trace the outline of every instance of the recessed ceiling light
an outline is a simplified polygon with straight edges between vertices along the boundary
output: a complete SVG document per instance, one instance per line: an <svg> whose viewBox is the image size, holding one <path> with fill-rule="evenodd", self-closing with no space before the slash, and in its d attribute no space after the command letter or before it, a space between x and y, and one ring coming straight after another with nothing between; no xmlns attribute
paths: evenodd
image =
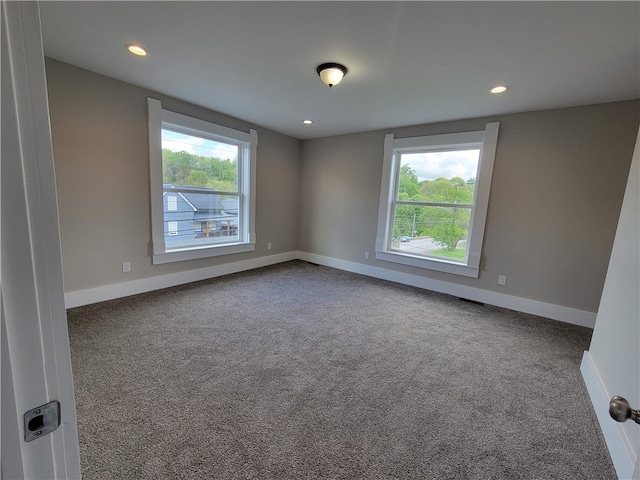
<svg viewBox="0 0 640 480"><path fill-rule="evenodd" d="M134 44L127 44L126 47L129 52L135 55L140 56L148 56L149 52L144 48L138 45Z"/></svg>
<svg viewBox="0 0 640 480"><path fill-rule="evenodd" d="M313 121L309 119L306 119L301 122L306 125L310 125L314 122Z"/></svg>
<svg viewBox="0 0 640 480"><path fill-rule="evenodd" d="M510 87L506 85L498 85L490 89L490 93L497 94L503 93L507 91Z"/></svg>

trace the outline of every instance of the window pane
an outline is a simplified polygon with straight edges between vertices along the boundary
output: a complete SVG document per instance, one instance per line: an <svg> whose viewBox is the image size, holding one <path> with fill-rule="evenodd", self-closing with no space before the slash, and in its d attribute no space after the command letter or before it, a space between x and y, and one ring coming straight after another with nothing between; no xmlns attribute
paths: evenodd
<svg viewBox="0 0 640 480"><path fill-rule="evenodd" d="M466 207L440 207L428 206L396 205L394 213L392 249L413 255L434 256L463 261L466 255L467 241L471 209Z"/></svg>
<svg viewBox="0 0 640 480"><path fill-rule="evenodd" d="M398 190L398 199L434 202L439 203L455 203L472 204L477 173L480 149L471 150L442 151L411 153L402 153L400 160L400 170Z"/></svg>
<svg viewBox="0 0 640 480"><path fill-rule="evenodd" d="M220 142L196 136L176 132L166 129L162 129L162 161L163 183L178 186L185 186L203 188L208 188L219 191L238 192L238 164L239 146Z"/></svg>
<svg viewBox="0 0 640 480"><path fill-rule="evenodd" d="M167 250L239 242L239 195L220 195L213 192L200 191L196 192L182 191L178 193L171 192L175 187L165 186L168 197L176 196L177 209L174 211L164 210L165 231L165 245ZM169 201L165 205L169 205Z"/></svg>

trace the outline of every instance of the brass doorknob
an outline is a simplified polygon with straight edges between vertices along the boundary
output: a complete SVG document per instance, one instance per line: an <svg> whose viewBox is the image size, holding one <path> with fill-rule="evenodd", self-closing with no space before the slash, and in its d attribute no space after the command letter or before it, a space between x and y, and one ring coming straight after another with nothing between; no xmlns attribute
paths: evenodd
<svg viewBox="0 0 640 480"><path fill-rule="evenodd" d="M609 405L609 412L611 417L616 421L620 422L624 422L629 419L636 422L640 424L640 411L632 409L629 403L625 398L619 396L615 396L611 398Z"/></svg>

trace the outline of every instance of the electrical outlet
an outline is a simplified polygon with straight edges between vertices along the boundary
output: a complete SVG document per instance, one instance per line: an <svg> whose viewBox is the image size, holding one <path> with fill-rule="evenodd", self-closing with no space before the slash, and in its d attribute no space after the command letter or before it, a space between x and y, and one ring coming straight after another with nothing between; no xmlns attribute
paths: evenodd
<svg viewBox="0 0 640 480"><path fill-rule="evenodd" d="M365 251L364 256L365 259L369 259L369 252L367 251Z"/></svg>
<svg viewBox="0 0 640 480"><path fill-rule="evenodd" d="M271 250L272 246L272 245L270 241L267 245L267 249L270 250Z"/></svg>
<svg viewBox="0 0 640 480"><path fill-rule="evenodd" d="M122 265L122 272L125 273L131 272L131 262L123 262Z"/></svg>
<svg viewBox="0 0 640 480"><path fill-rule="evenodd" d="M506 285L507 281L507 276L505 275L499 275L498 278L498 284L503 286Z"/></svg>

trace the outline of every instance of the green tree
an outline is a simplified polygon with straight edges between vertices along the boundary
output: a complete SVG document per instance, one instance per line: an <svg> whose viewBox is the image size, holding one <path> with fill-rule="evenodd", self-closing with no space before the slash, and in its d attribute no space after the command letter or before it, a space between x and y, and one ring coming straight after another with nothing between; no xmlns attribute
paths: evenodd
<svg viewBox="0 0 640 480"><path fill-rule="evenodd" d="M458 242L467 237L467 229L459 228L461 227L454 223L436 225L433 230L432 237L435 242L443 247L444 250L448 251L452 251L456 250Z"/></svg>
<svg viewBox="0 0 640 480"><path fill-rule="evenodd" d="M187 152L173 152L163 148L163 182L173 184L188 185L187 180L191 170L192 156Z"/></svg>
<svg viewBox="0 0 640 480"><path fill-rule="evenodd" d="M399 236L414 236L414 227L418 227L418 220L421 214L421 206L403 205L397 205L395 210L394 219L394 235Z"/></svg>
<svg viewBox="0 0 640 480"><path fill-rule="evenodd" d="M394 215L394 236L413 236L413 227L415 220L420 214L420 207L409 205L398 205L395 210ZM418 178L416 172L408 165L402 165L399 173L398 196L398 200L420 200L420 187Z"/></svg>
<svg viewBox="0 0 640 480"><path fill-rule="evenodd" d="M471 186L460 177L453 177L450 182L454 190L452 203L463 203L465 204L472 203L473 189L473 184Z"/></svg>
<svg viewBox="0 0 640 480"><path fill-rule="evenodd" d="M467 208L434 207L424 207L420 216L417 229L424 235L432 238L447 250L455 250L459 241L466 238L471 211ZM420 183L420 193L423 201L438 203L461 204L468 204L472 203L474 180L466 181L458 176L449 179L441 177L431 181L427 180Z"/></svg>
<svg viewBox="0 0 640 480"><path fill-rule="evenodd" d="M200 170L191 170L189 177L189 185L197 187L207 187L208 185L209 179L207 175L204 171Z"/></svg>
<svg viewBox="0 0 640 480"><path fill-rule="evenodd" d="M447 251L455 250L459 242L467 237L468 228L470 217L470 208L454 208L442 206L406 205L396 205L394 216L394 236L425 236L430 237ZM443 177L432 180L427 180L420 182L415 171L409 165L402 165L399 172L398 195L398 200L452 204L471 204L473 200L473 193L475 185L475 179L470 179L466 181L460 177L455 177L448 179Z"/></svg>
<svg viewBox="0 0 640 480"><path fill-rule="evenodd" d="M238 190L237 179L238 172L237 159L230 160L194 155L184 151L176 152L163 148L162 152L163 162L163 183L168 184L206 188L222 191L234 192Z"/></svg>
<svg viewBox="0 0 640 480"><path fill-rule="evenodd" d="M430 181L424 181L419 189L424 201L446 203L453 202L455 195L455 190L450 180L444 178L440 178Z"/></svg>
<svg viewBox="0 0 640 480"><path fill-rule="evenodd" d="M415 200L420 192L420 188L417 175L413 169L408 165L402 165L400 171L399 179L398 198L404 200Z"/></svg>

